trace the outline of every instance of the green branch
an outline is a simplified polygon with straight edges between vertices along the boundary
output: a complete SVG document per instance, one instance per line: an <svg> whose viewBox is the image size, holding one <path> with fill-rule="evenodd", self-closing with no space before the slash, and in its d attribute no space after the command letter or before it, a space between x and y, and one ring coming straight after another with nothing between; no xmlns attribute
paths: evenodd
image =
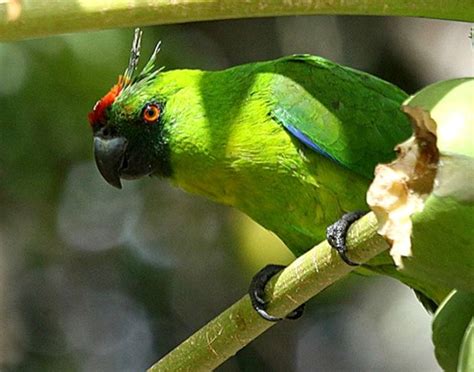
<svg viewBox="0 0 474 372"><path fill-rule="evenodd" d="M0 2L0 41L15 40L63 33L87 31L121 27L180 23L196 21L229 19L236 18L296 15L315 15L328 14L398 16L413 16L466 21L474 21L474 8L471 0L426 0L422 1L404 0L295 0L291 1L279 0L262 0L246 1L224 0L133 0L98 1L94 0L40 0L30 1L6 0Z"/></svg>
<svg viewBox="0 0 474 372"><path fill-rule="evenodd" d="M245 296L189 338L149 369L149 372L168 371L197 371L214 369L237 352L270 327L275 324L264 320L255 312L251 306L249 297ZM299 257L279 275L274 278L267 286L267 295L271 301L269 311L272 315L283 316L288 313L349 273L353 268L344 263L326 241L321 243L304 255ZM350 230L348 237L348 246L351 259L357 262L365 262L388 248L388 244L377 233L377 221L374 214L370 213L355 224Z"/></svg>

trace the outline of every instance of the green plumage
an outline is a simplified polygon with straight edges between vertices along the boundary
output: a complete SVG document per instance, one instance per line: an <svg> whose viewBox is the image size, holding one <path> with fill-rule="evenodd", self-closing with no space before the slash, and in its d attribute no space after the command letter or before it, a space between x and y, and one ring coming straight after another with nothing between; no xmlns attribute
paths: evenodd
<svg viewBox="0 0 474 372"><path fill-rule="evenodd" d="M124 105L139 106L154 98L165 101L163 120L169 143L172 178L175 183L189 191L207 196L219 202L235 206L278 235L296 255L300 254L324 238L326 226L336 220L345 212L357 209L366 209L365 194L375 164L392 159L394 146L410 135L410 125L398 108L406 95L394 86L366 74L347 69L320 58L309 56L293 56L275 61L251 64L217 72L178 70L160 73L146 89L121 99ZM307 148L284 129L283 122L288 122L299 129L340 162L340 164Z"/></svg>
<svg viewBox="0 0 474 372"><path fill-rule="evenodd" d="M161 72L144 83L136 83L125 89L108 110L108 124L128 140L129 151L139 151L157 159L152 173L169 176L175 184L190 192L206 196L218 202L236 207L281 238L296 256L301 254L325 238L325 229L345 212L356 210L367 210L365 195L376 164L394 159L394 146L410 136L411 126L399 106L408 95L396 87L371 75L338 65L324 59L307 55L297 55L272 61L244 65L221 71L178 70ZM371 262L371 270L397 277L437 301L439 297L436 289L427 284L412 283L409 278L400 277L388 255L384 254ZM163 109L159 122L151 128L141 122L143 106L150 102L159 102Z"/></svg>

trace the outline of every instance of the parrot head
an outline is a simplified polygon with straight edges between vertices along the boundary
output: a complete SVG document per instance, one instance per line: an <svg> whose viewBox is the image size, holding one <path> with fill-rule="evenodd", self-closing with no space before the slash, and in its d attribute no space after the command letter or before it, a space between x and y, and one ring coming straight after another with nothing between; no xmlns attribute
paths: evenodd
<svg viewBox="0 0 474 372"><path fill-rule="evenodd" d="M97 166L101 174L108 183L121 189L121 179L134 179L153 174L167 176L170 172L166 137L163 132L166 109L164 99L148 88L153 82L160 70L155 68L155 62L160 44L157 45L149 61L140 73L136 72L139 58L142 31L137 28L132 46L129 64L124 74L119 77L117 84L112 87L109 92L96 103L88 118L93 131L94 141L94 155Z"/></svg>

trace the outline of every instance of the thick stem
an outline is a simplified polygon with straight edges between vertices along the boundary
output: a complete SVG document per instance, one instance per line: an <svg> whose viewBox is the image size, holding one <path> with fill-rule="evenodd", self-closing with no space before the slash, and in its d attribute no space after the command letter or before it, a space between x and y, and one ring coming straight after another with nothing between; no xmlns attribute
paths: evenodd
<svg viewBox="0 0 474 372"><path fill-rule="evenodd" d="M98 1L94 0L37 0L33 1L5 0L0 2L0 41L15 40L63 33L95 30L122 27L179 23L197 21L239 18L293 15L310 15L333 14L358 15L413 16L444 19L470 21L474 21L474 8L471 0L458 0L454 1L436 0L415 1L411 0L295 0L262 0L246 1L224 0L133 0Z"/></svg>
<svg viewBox="0 0 474 372"><path fill-rule="evenodd" d="M197 371L214 369L270 327L275 324L264 320L255 312L251 306L249 297L245 296L198 331L149 369L149 372L166 371ZM355 268L344 263L333 249L325 241L297 259L280 274L271 280L267 287L267 295L271 300L269 311L272 315L283 316L321 291L346 275ZM376 233L378 226L374 213L370 213L355 224L350 230L348 236L349 257L356 262L365 262L388 248L388 244Z"/></svg>

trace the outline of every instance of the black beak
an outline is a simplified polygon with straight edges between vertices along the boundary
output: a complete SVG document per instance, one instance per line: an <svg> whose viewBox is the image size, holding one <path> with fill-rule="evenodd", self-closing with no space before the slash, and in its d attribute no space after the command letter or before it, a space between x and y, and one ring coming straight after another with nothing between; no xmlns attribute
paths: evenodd
<svg viewBox="0 0 474 372"><path fill-rule="evenodd" d="M123 165L127 143L126 139L122 137L108 138L103 138L95 135L94 140L94 152L96 164L103 178L111 185L117 188L121 189L122 187L120 179L121 169Z"/></svg>

